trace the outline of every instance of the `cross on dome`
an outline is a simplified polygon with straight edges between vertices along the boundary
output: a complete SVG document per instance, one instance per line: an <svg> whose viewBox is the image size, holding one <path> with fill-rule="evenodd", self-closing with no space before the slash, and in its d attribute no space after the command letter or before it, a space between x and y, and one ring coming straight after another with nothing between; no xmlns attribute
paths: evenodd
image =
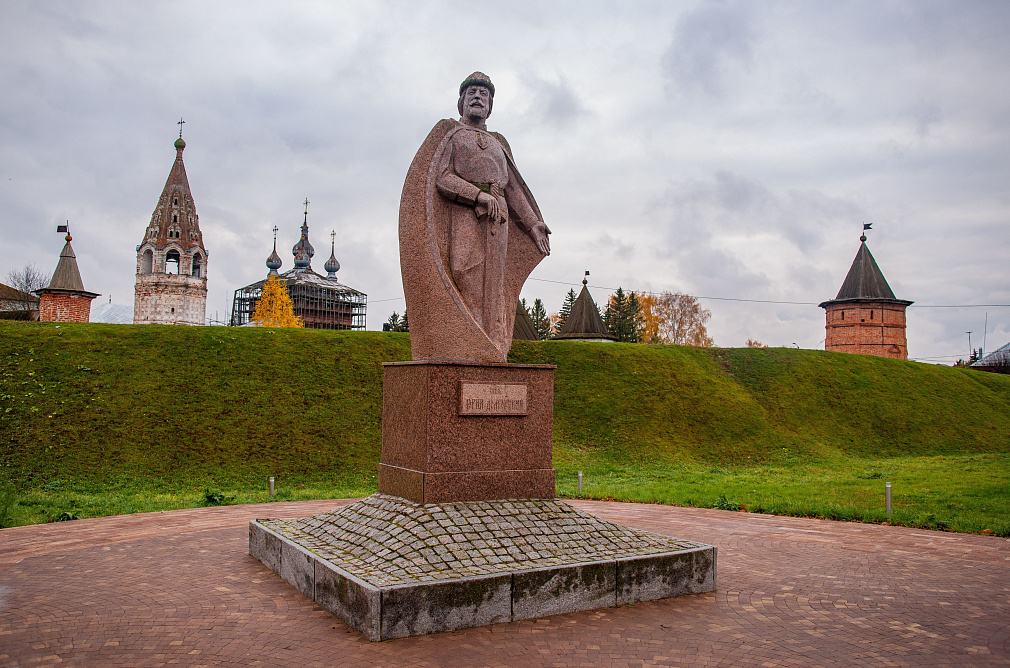
<svg viewBox="0 0 1010 668"><path fill-rule="evenodd" d="M331 230L331 255L324 265L324 269L327 273L327 278L336 278L336 272L340 270L340 265L335 256L335 230Z"/></svg>

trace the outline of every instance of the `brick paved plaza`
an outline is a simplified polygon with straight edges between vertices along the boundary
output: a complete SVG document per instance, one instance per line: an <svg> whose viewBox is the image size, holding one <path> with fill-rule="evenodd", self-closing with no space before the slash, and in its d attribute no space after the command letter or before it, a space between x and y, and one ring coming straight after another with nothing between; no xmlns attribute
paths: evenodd
<svg viewBox="0 0 1010 668"><path fill-rule="evenodd" d="M1010 541L1000 538L689 508L579 501L572 504L609 521L719 546L718 590L714 593L372 644L312 603L248 555L247 523L251 518L306 516L326 511L345 501L314 501L198 509L94 519L0 530L0 666L94 665L455 666L852 666L1010 666Z"/></svg>

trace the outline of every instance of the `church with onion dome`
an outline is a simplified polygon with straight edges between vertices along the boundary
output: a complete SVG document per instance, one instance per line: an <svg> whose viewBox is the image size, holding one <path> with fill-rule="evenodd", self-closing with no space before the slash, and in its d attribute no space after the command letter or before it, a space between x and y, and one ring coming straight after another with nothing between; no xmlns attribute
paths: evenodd
<svg viewBox="0 0 1010 668"><path fill-rule="evenodd" d="M331 232L331 254L323 266L326 276L316 273L311 266L314 250L309 240L308 213L308 199L306 202L300 237L292 249L294 268L280 274L283 262L276 249L278 227L274 227L273 250L265 262L269 272L264 279L235 291L230 326L248 325L261 295L263 286L272 274L285 284L293 304L294 314L300 318L306 328L325 329L364 330L365 326L367 295L338 281L337 276L340 266L335 256L335 232Z"/></svg>

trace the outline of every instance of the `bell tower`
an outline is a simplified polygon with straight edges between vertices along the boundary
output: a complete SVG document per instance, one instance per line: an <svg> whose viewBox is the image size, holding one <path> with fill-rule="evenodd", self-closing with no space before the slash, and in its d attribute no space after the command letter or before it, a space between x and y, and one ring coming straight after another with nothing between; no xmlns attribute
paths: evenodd
<svg viewBox="0 0 1010 668"><path fill-rule="evenodd" d="M180 119L180 134L174 145L178 153L141 244L136 247L137 253L134 317L134 324L170 324L201 325L205 323L208 253L205 247L183 160L183 152L187 144L182 138L182 119Z"/></svg>

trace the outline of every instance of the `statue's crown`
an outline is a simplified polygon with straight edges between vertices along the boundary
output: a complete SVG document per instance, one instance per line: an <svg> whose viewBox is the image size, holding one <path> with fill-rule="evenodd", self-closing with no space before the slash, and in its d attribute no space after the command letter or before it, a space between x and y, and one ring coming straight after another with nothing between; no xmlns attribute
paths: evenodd
<svg viewBox="0 0 1010 668"><path fill-rule="evenodd" d="M490 79L487 75L479 71L475 71L466 78L460 85L459 94L462 95L467 88L472 85L477 85L486 87L490 92L492 97L496 91Z"/></svg>

